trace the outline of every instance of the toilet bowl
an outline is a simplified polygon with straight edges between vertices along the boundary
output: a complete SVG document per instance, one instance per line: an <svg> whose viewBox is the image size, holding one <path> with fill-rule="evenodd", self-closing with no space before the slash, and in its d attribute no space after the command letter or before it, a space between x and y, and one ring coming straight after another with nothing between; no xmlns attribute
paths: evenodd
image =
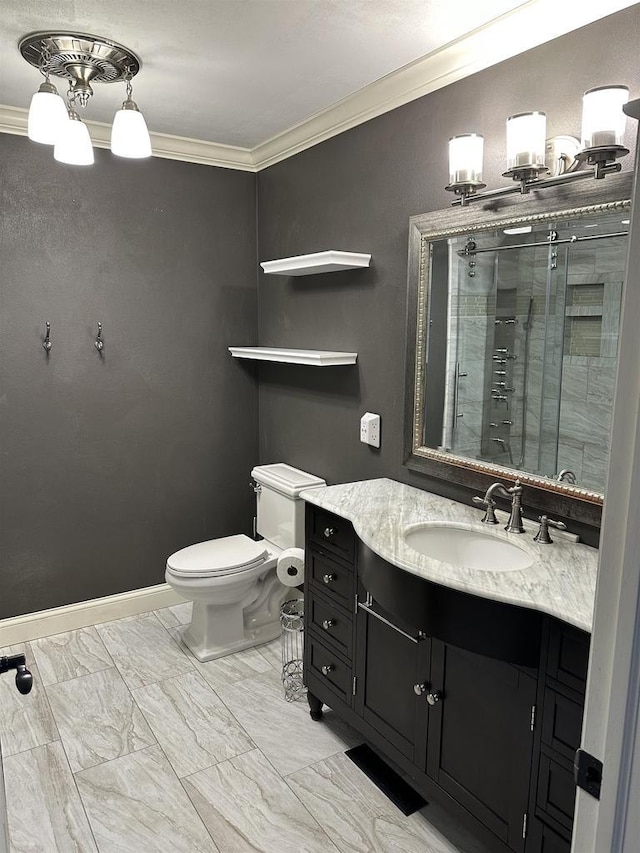
<svg viewBox="0 0 640 853"><path fill-rule="evenodd" d="M193 601L192 623L181 630L182 639L198 660L207 661L274 639L280 632L279 614L282 602L292 596L292 590L282 585L276 574L277 559L285 547L302 547L304 539L304 503L298 496L304 488L326 485L324 480L282 463L258 466L252 471L257 499L257 530L265 538L256 541L242 534L196 543L174 553L167 559L165 580L180 596Z"/></svg>

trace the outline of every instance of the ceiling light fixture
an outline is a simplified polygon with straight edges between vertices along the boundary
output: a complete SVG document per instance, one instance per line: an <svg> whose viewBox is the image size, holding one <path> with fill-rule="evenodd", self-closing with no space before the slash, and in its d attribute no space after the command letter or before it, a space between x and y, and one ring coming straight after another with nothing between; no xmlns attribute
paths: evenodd
<svg viewBox="0 0 640 853"><path fill-rule="evenodd" d="M54 145L54 156L57 161L78 165L91 165L94 161L89 131L76 110L77 106L84 108L93 94L92 84L99 82L109 83L122 81L126 82L126 99L116 113L112 129L111 150L116 155L129 158L151 157L151 145L146 122L136 103L132 99L132 79L141 68L140 59L129 48L108 39L88 34L55 31L33 33L24 37L18 45L24 59L39 70L46 79L32 98L28 120L28 137L34 141ZM50 74L69 81L67 109L55 87L49 80Z"/></svg>
<svg viewBox="0 0 640 853"><path fill-rule="evenodd" d="M562 184L589 177L599 179L621 170L621 164L616 160L630 152L623 145L625 125L624 104L628 101L629 91L626 86L601 86L586 92L583 99L582 143L573 137L564 135L546 139L546 114L538 111L515 114L507 119L507 168L503 176L514 178L514 185L484 192L477 192L485 186L482 182L482 137L477 134L463 134L449 139L449 164L450 182L445 189L456 194L454 205L464 205L472 201L489 199L517 192L525 194L531 190Z"/></svg>

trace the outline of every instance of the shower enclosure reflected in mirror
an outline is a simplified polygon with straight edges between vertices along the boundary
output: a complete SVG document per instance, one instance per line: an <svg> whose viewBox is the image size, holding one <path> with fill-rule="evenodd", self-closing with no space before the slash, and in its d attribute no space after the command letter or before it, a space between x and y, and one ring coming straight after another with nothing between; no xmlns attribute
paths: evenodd
<svg viewBox="0 0 640 853"><path fill-rule="evenodd" d="M469 471L513 478L516 471L523 482L601 504L607 467L609 434L616 371L618 331L627 242L630 178L625 172L606 182L594 182L557 194L519 199L496 210L457 209L411 218L410 294L415 302L410 311L411 363L415 372L410 404L411 442L408 466L473 486Z"/></svg>

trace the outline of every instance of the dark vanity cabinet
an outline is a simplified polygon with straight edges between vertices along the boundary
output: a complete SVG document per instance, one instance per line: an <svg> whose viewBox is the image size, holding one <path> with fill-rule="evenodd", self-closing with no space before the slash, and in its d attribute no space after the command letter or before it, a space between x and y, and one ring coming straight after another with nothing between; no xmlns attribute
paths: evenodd
<svg viewBox="0 0 640 853"><path fill-rule="evenodd" d="M467 823L488 848L499 853L569 853L575 795L571 763L580 739L589 644L588 635L554 619L506 605L502 627L495 625L501 614L494 602L480 602L479 616L474 616L472 596L450 592L385 563L359 542L350 523L310 504L307 508L304 671L312 716L320 720L323 703L357 729L365 741L427 799L437 799ZM433 596L436 601L423 608L418 596ZM515 637L520 614L526 639ZM409 596L402 599L402 584L409 580Z"/></svg>
<svg viewBox="0 0 640 853"><path fill-rule="evenodd" d="M531 719L536 695L536 679L513 665L481 656L438 641L433 641L431 680L441 698L428 712L427 775L457 802L472 814L511 850L523 851L533 743Z"/></svg>
<svg viewBox="0 0 640 853"><path fill-rule="evenodd" d="M546 853L570 853L576 791L573 773L573 759L580 744L589 652L590 636L586 633L553 619L548 619L543 640L538 703L540 707L538 741L531 806L534 817L531 828L536 844L532 849Z"/></svg>
<svg viewBox="0 0 640 853"><path fill-rule="evenodd" d="M314 685L324 687L320 700L333 708L352 707L354 693L353 658L355 586L356 579L354 566L356 538L350 523L315 508L314 512L307 511L306 583L305 602L305 654L304 664L306 681L312 685L310 689L313 694Z"/></svg>
<svg viewBox="0 0 640 853"><path fill-rule="evenodd" d="M356 624L355 687L354 705L356 713L374 730L403 756L423 771L425 763L426 728L424 724L425 696L429 682L431 640L408 626L399 624L397 620L373 602L361 590L358 597Z"/></svg>

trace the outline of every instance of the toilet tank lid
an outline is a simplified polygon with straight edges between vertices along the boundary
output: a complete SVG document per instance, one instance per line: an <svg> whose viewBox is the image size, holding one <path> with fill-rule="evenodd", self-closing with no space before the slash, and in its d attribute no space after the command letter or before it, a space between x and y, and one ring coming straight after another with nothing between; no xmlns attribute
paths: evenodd
<svg viewBox="0 0 640 853"><path fill-rule="evenodd" d="M267 486L289 497L297 498L304 489L327 485L325 480L312 474L302 471L284 463L273 464L257 466L253 468L251 475L257 483Z"/></svg>

